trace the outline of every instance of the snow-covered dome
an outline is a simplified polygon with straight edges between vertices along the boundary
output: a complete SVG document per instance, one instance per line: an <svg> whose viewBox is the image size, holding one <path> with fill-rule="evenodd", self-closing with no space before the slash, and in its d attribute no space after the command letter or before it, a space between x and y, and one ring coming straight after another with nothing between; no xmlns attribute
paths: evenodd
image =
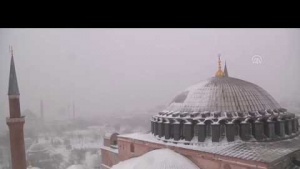
<svg viewBox="0 0 300 169"><path fill-rule="evenodd" d="M271 109L278 109L281 107L279 105L269 93L259 86L249 82L235 78L229 77L213 77L203 82L201 82L188 88L175 97L171 103L165 111L182 112L191 112L216 111L243 111L243 112L264 110Z"/></svg>
<svg viewBox="0 0 300 169"><path fill-rule="evenodd" d="M87 168L82 165L72 165L67 168L68 169L85 169Z"/></svg>
<svg viewBox="0 0 300 169"><path fill-rule="evenodd" d="M110 169L200 169L194 163L187 158L169 149L157 149L159 150L154 150L147 153L141 156L124 161L121 162L111 167L113 168Z"/></svg>
<svg viewBox="0 0 300 169"><path fill-rule="evenodd" d="M188 88L175 97L166 109L153 116L151 123L151 130L154 135L166 141L174 141L184 140L189 143L193 139L199 142L203 142L208 139L214 142L219 142L225 139L229 142L232 142L239 138L245 141L265 141L285 139L298 133L298 119L294 113L287 112L287 110L281 107L267 91L257 85L237 78L229 77L226 65L223 73L221 69L219 58L219 69L215 76Z"/></svg>

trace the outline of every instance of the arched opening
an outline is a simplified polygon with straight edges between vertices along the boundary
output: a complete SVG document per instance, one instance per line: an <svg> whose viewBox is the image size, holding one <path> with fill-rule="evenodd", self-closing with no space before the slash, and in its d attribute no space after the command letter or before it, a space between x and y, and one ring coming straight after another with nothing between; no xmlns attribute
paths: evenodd
<svg viewBox="0 0 300 169"><path fill-rule="evenodd" d="M274 118L275 124L275 134L280 137L284 137L285 133L284 121L283 121L277 116L278 117Z"/></svg>
<svg viewBox="0 0 300 169"><path fill-rule="evenodd" d="M164 126L165 128L164 123L165 121L162 117L158 123L158 133L159 137L163 137L165 133L165 131L163 130L165 130Z"/></svg>
<svg viewBox="0 0 300 169"><path fill-rule="evenodd" d="M174 120L170 119L170 138L174 138L174 128L173 124Z"/></svg>
<svg viewBox="0 0 300 169"><path fill-rule="evenodd" d="M182 132L181 122L178 121L180 120L174 120L173 124L172 122L173 132L173 136L174 140L178 141L179 140L180 140Z"/></svg>
<svg viewBox="0 0 300 169"><path fill-rule="evenodd" d="M193 121L194 135L194 136L198 136L199 131L198 128L197 123L199 122L196 120L194 121Z"/></svg>
<svg viewBox="0 0 300 169"><path fill-rule="evenodd" d="M134 144L132 142L130 145L130 152L133 153L134 153Z"/></svg>
<svg viewBox="0 0 300 169"><path fill-rule="evenodd" d="M227 120L223 119L225 120L221 120L219 121L220 127L220 135L221 137L225 137L226 133L226 124Z"/></svg>
<svg viewBox="0 0 300 169"><path fill-rule="evenodd" d="M180 122L180 139L185 139L184 134L184 129L183 124L184 126L184 122L182 119Z"/></svg>
<svg viewBox="0 0 300 169"><path fill-rule="evenodd" d="M266 119L262 119L261 122L262 122L264 127L263 126L264 130L264 136L266 136L267 138L268 134L268 124Z"/></svg>
<svg viewBox="0 0 300 169"><path fill-rule="evenodd" d="M249 124L250 130L251 133L250 133L253 137L255 134L255 125L254 124L255 120L253 119L249 119L247 120L250 125Z"/></svg>
<svg viewBox="0 0 300 169"><path fill-rule="evenodd" d="M235 136L239 136L240 132L240 126L241 120L237 119L238 120L234 120L233 122L235 130L235 133L234 131Z"/></svg>
<svg viewBox="0 0 300 169"><path fill-rule="evenodd" d="M206 136L211 136L211 125L212 121L210 120L206 120L205 123Z"/></svg>
<svg viewBox="0 0 300 169"><path fill-rule="evenodd" d="M265 136L267 136L269 138L275 138L275 123L272 118L267 118L269 119L265 119L264 122L264 130L265 132L264 131Z"/></svg>

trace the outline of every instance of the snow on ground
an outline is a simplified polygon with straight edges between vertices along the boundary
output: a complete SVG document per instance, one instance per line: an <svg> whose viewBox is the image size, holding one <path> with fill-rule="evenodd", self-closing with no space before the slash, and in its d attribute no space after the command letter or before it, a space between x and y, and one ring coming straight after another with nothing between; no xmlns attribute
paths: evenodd
<svg viewBox="0 0 300 169"><path fill-rule="evenodd" d="M56 152L62 155L63 159L63 161L67 162L68 160L69 162L70 156L70 151L69 151L64 147L60 147L56 149Z"/></svg>
<svg viewBox="0 0 300 169"><path fill-rule="evenodd" d="M115 165L110 169L200 169L194 163L185 157L169 149L160 149L158 150L154 150L147 153L139 157L132 158L128 160L124 161L121 162L116 165Z"/></svg>
<svg viewBox="0 0 300 169"><path fill-rule="evenodd" d="M95 140L88 138L77 139L73 138L70 140L71 146L74 149L100 149L100 148L103 144L103 140L102 138Z"/></svg>
<svg viewBox="0 0 300 169"><path fill-rule="evenodd" d="M27 169L41 169L37 167L28 166L30 167L27 167Z"/></svg>
<svg viewBox="0 0 300 169"><path fill-rule="evenodd" d="M86 167L82 165L72 165L67 168L68 169L86 169Z"/></svg>
<svg viewBox="0 0 300 169"><path fill-rule="evenodd" d="M100 152L96 153L97 154L92 154L89 152L87 152L85 156L86 161L85 159L85 161L87 168L93 169L94 168L100 168L101 164L101 159Z"/></svg>

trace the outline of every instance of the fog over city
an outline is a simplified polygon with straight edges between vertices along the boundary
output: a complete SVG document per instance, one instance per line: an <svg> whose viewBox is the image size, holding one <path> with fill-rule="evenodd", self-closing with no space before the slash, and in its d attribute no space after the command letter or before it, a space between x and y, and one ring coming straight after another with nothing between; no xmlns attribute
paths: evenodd
<svg viewBox="0 0 300 169"><path fill-rule="evenodd" d="M299 140L300 92L300 29L0 29L0 169L123 169L142 168L149 164L156 169L161 167L206 169L215 168L235 168L252 165L256 168L267 166L300 166ZM186 87L205 81L186 90ZM226 162L222 161L221 155L226 156ZM242 162L236 162L236 158L246 160ZM253 163L253 158L263 163ZM228 67L224 68L225 60ZM18 95L20 91L20 106ZM9 46L14 47L10 52ZM10 87L8 98L8 84ZM207 155L198 155L203 152Z"/></svg>
<svg viewBox="0 0 300 169"><path fill-rule="evenodd" d="M55 118L71 110L73 101L76 107L76 115L80 117L100 117L105 114L124 114L134 112L143 112L158 105L166 105L181 91L193 84L213 76L217 68L217 55L221 54L222 65L226 61L230 76L242 79L256 84L267 90L279 103L286 101L299 101L300 71L300 29L295 29L0 29L0 95L1 123L5 123L3 118L9 115L7 94L10 60L9 45L13 45L18 80L21 97L21 110L29 109L38 115L40 110L40 100L44 101L44 113L46 118ZM259 55L263 61L259 64L253 63L251 58L255 55Z"/></svg>

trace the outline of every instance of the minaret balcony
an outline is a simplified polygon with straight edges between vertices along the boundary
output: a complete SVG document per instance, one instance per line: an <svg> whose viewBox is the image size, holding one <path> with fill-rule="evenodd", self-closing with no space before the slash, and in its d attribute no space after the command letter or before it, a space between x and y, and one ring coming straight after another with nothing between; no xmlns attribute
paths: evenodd
<svg viewBox="0 0 300 169"><path fill-rule="evenodd" d="M6 120L7 123L24 123L25 121L25 116L21 116L20 118L13 118L7 117Z"/></svg>

